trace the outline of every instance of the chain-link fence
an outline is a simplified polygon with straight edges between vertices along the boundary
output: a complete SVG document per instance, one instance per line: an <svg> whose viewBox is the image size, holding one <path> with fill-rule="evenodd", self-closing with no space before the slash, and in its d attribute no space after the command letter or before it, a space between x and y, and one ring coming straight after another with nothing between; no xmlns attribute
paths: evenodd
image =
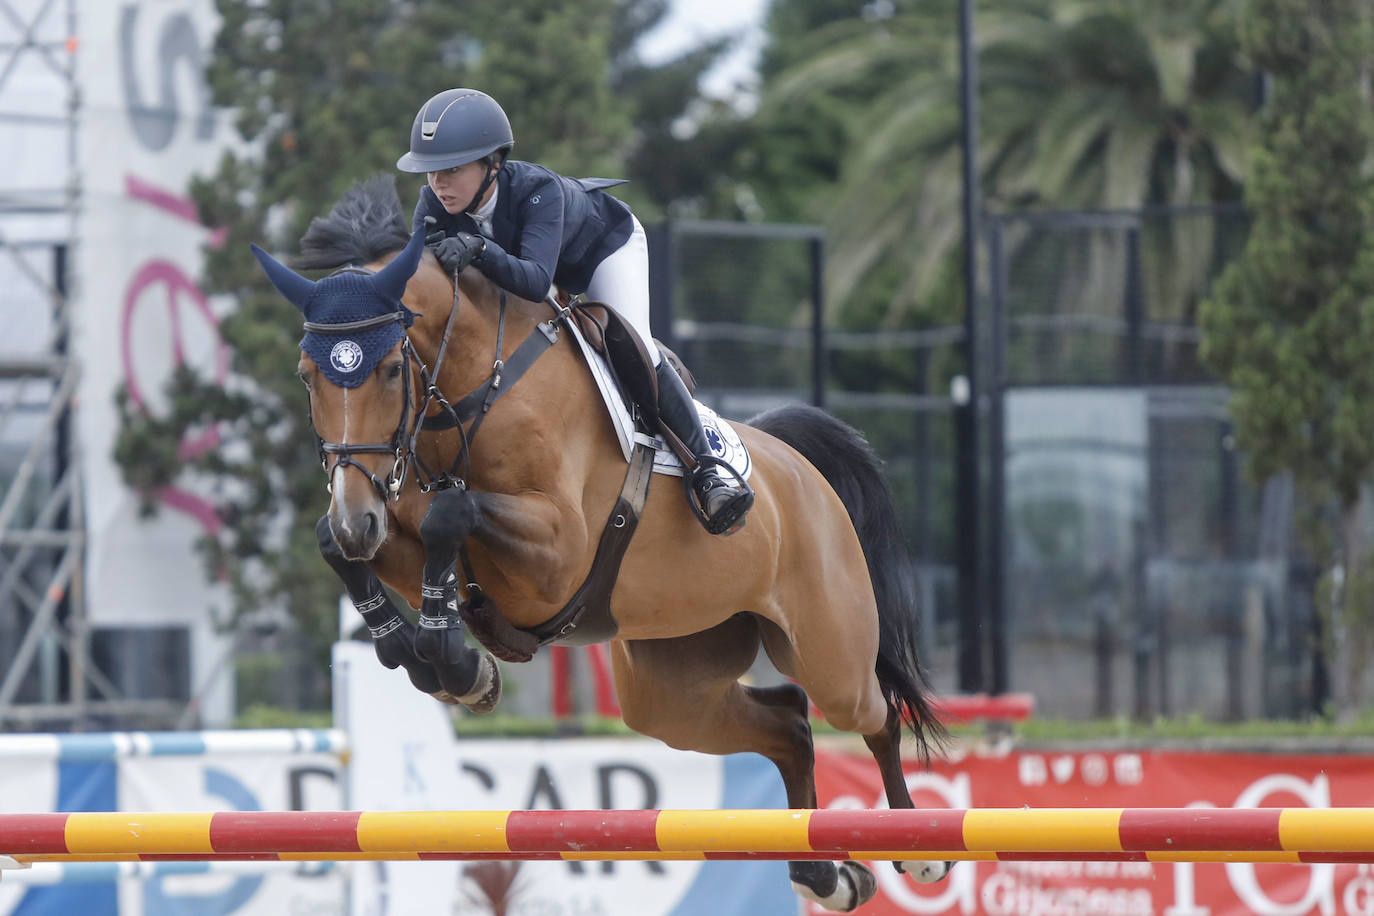
<svg viewBox="0 0 1374 916"><path fill-rule="evenodd" d="M651 228L656 336L677 350L699 379L698 399L729 418L742 419L787 402L818 403L863 432L884 462L915 563L920 591L921 655L940 689L953 690L958 618L954 546L954 446L952 406L940 374L960 360L962 330L842 331L828 318L822 292L823 236L818 227L695 222L673 222Z"/></svg>
<svg viewBox="0 0 1374 916"><path fill-rule="evenodd" d="M1291 545L1292 487L1284 480L1257 487L1243 475L1226 409L1228 396L1199 360L1196 314L1215 276L1244 243L1248 221L1240 208L1196 208L1125 213L1013 215L988 219L991 282L984 306L992 473L1002 475L986 513L1001 551L989 567L1003 579L1005 633L1012 686L1035 693L1042 712L1069 717L1200 713L1212 719L1299 715L1318 701L1310 582Z"/></svg>

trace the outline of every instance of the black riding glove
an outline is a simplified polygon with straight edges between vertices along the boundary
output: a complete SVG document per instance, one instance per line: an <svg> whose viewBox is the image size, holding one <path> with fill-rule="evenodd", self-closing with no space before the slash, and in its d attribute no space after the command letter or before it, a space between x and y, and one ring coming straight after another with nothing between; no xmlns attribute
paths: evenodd
<svg viewBox="0 0 1374 916"><path fill-rule="evenodd" d="M440 263L448 273L452 274L460 271L480 258L486 248L486 239L467 232L460 232L451 237L443 238L441 232L427 236L426 241Z"/></svg>

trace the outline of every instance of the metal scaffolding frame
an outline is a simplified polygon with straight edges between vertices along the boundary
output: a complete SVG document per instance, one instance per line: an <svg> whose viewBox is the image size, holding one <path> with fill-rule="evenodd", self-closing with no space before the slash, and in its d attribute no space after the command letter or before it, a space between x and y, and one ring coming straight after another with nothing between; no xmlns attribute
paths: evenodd
<svg viewBox="0 0 1374 916"><path fill-rule="evenodd" d="M0 187L0 261L22 280L2 293L14 308L38 314L46 308L47 328L38 347L19 352L0 340L0 443L19 459L0 468L0 691L0 729L81 729L130 718L147 723L174 721L180 710L164 701L127 700L91 661L83 580L85 529L79 444L71 426L80 367L67 346L73 318L68 281L80 195L77 147L80 95L76 70L78 0L0 0L0 132L49 131L64 136L63 181L54 187ZM51 79L52 102L61 97L60 110L35 111L32 85L18 86L21 71ZM34 225L62 227L38 232L39 238L25 237Z"/></svg>

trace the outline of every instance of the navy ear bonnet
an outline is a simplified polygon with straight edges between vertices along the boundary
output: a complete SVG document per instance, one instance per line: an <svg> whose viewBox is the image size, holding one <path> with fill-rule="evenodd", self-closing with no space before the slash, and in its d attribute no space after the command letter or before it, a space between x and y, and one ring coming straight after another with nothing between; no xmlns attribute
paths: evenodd
<svg viewBox="0 0 1374 916"><path fill-rule="evenodd" d="M353 389L368 379L379 362L405 335L417 315L399 301L407 283L417 267L423 248L423 231L414 233L407 247L378 273L342 272L314 282L296 273L254 244L251 249L274 286L304 314L306 332L299 345L332 384Z"/></svg>

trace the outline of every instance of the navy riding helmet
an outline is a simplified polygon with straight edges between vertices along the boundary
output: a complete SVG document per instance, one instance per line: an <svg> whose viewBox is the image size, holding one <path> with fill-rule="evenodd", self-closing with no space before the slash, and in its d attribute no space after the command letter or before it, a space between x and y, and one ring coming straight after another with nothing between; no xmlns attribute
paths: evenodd
<svg viewBox="0 0 1374 916"><path fill-rule="evenodd" d="M473 162L500 150L509 150L515 142L507 115L496 101L481 91L464 88L455 88L441 92L431 98L421 107L414 120L411 132L409 151L398 159L397 169L410 173L425 173L439 171Z"/></svg>

